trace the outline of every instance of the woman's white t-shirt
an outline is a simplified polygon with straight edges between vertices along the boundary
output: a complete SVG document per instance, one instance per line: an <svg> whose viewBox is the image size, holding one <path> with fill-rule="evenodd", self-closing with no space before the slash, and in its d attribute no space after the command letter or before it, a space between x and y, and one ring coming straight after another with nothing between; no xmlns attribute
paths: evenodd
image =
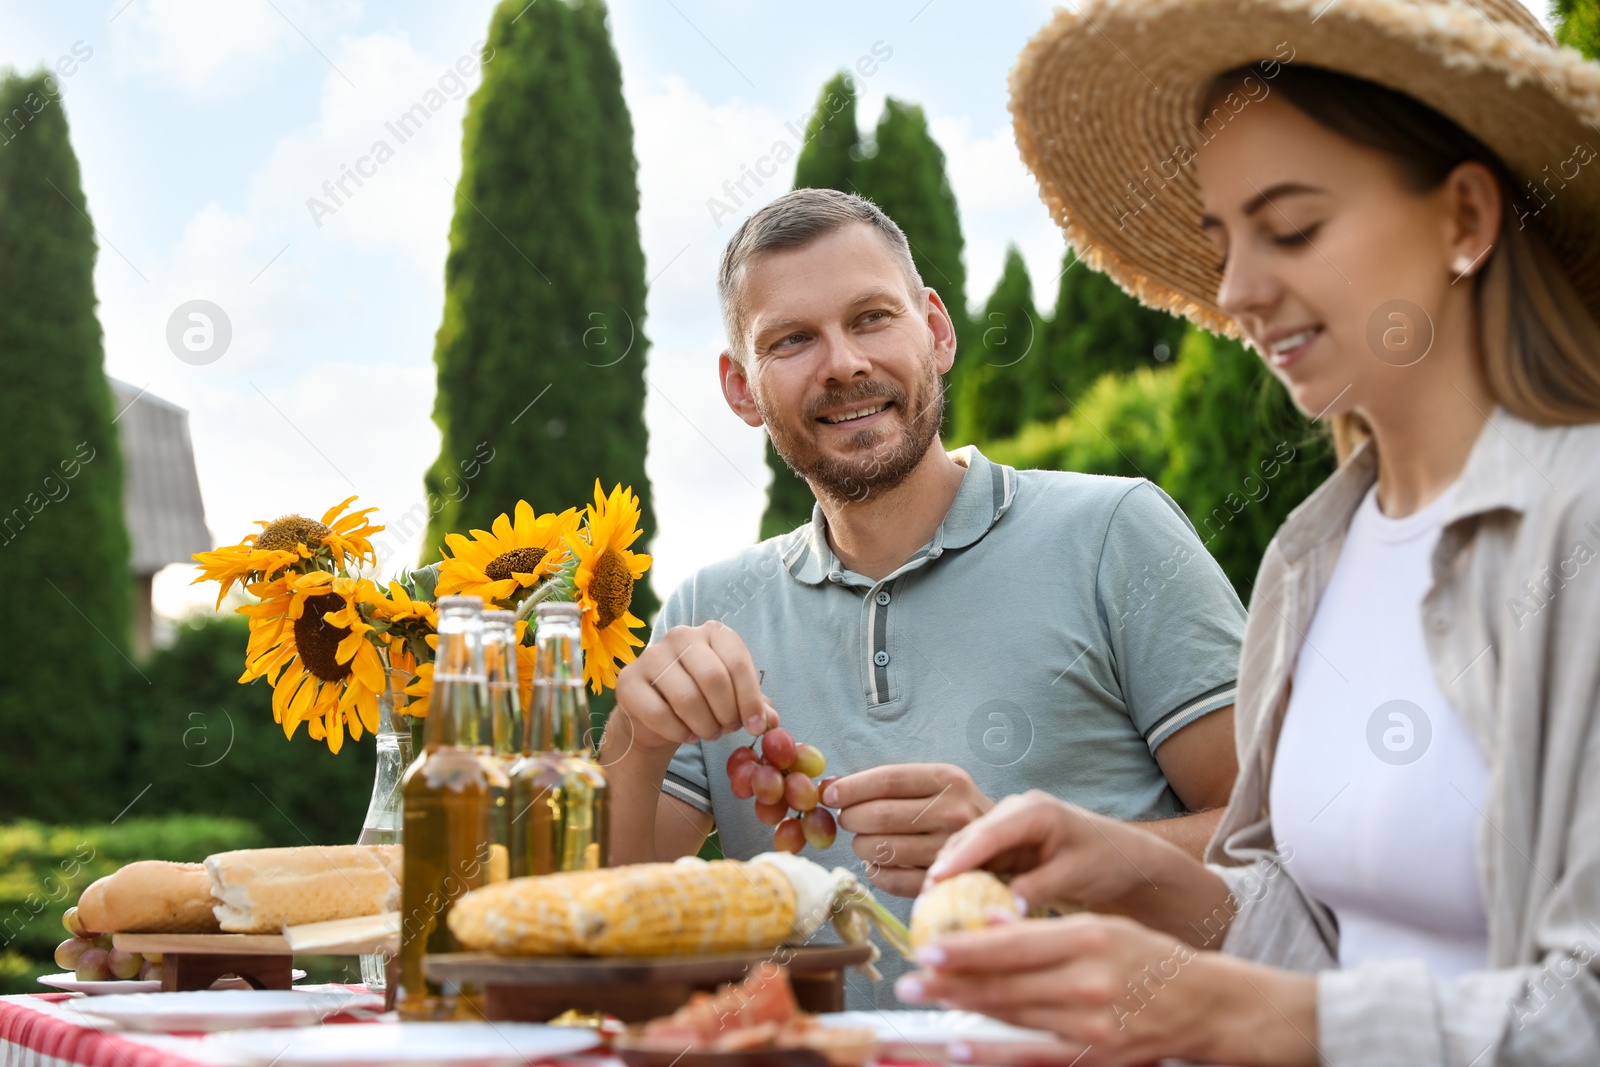
<svg viewBox="0 0 1600 1067"><path fill-rule="evenodd" d="M1378 509L1375 486L1358 509L1296 661L1291 694L1275 756L1270 795L1274 836L1297 883L1336 914L1340 930L1339 962L1346 968L1370 959L1421 959L1441 979L1488 966L1487 929L1474 843L1485 802L1488 770L1484 754L1434 678L1424 640L1421 602L1431 584L1431 560L1451 491L1409 517L1389 519Z"/></svg>

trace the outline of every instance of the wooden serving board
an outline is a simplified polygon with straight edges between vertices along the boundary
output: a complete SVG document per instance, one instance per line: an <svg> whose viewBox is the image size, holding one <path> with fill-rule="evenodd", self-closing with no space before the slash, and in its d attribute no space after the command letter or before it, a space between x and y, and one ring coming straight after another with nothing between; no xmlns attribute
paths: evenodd
<svg viewBox="0 0 1600 1067"><path fill-rule="evenodd" d="M422 967L429 980L480 986L483 991L483 1011L490 1021L546 1021L568 1010L609 1013L626 1022L638 1022L673 1012L699 990L711 991L721 984L743 980L751 969L769 961L787 966L799 1006L810 1013L844 1010L843 973L846 967L865 963L871 956L870 944L809 946L693 956L643 957L518 957L479 953L441 954L426 956Z"/></svg>
<svg viewBox="0 0 1600 1067"><path fill-rule="evenodd" d="M124 951L162 954L162 991L208 990L218 978L232 973L257 989L291 989L293 955L283 935L132 933L113 933L113 946Z"/></svg>
<svg viewBox="0 0 1600 1067"><path fill-rule="evenodd" d="M286 927L282 934L232 934L118 933L112 934L114 947L130 952L251 954L264 955L294 954L340 956L372 953L397 954L399 949L399 912Z"/></svg>
<svg viewBox="0 0 1600 1067"><path fill-rule="evenodd" d="M113 947L131 952L248 954L267 955L289 954L291 950L285 937L279 934L211 934L137 933L113 933Z"/></svg>
<svg viewBox="0 0 1600 1067"><path fill-rule="evenodd" d="M162 989L169 991L208 989L217 978L233 973L257 989L291 989L293 955L357 955L369 953L398 954L399 945L399 912L288 927L282 934L219 934L113 933L113 946L124 951L163 954Z"/></svg>

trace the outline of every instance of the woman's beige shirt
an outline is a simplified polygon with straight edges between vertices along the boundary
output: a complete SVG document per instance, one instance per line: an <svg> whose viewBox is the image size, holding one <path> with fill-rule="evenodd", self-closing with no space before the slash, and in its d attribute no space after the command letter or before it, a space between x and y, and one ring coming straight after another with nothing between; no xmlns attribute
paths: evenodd
<svg viewBox="0 0 1600 1067"><path fill-rule="evenodd" d="M1466 721L1490 763L1490 782L1476 841L1476 857L1488 921L1491 969L1450 980L1434 979L1420 962L1384 961L1338 970L1337 927L1330 913L1301 891L1275 857L1295 843L1275 839L1268 805L1274 754L1296 659L1354 512L1377 475L1373 447L1363 447L1291 515L1266 551L1254 589L1241 659L1236 719L1240 775L1208 856L1233 888L1225 952L1318 975L1318 1043L1324 1062L1339 1066L1600 1064L1600 733L1593 729L1600 700L1600 426L1540 428L1499 409L1487 421L1457 485L1432 562L1433 583L1420 608L1432 667L1441 690ZM1396 810L1395 820L1423 814Z"/></svg>

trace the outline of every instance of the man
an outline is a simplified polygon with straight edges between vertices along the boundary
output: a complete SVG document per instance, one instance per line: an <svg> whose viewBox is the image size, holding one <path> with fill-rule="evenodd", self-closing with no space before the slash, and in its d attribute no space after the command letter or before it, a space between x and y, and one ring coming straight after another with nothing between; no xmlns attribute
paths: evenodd
<svg viewBox="0 0 1600 1067"><path fill-rule="evenodd" d="M696 573L665 602L650 646L618 677L616 711L601 750L612 786L612 859L619 864L694 855L715 827L725 855L743 859L772 847L772 830L729 790L725 761L777 712L785 728L821 749L838 780L823 793L844 832L816 861L859 869L886 893L912 898L943 841L1006 795L1035 787L1122 819L1135 820L1198 855L1205 845L1235 778L1232 699L1244 610L1176 504L1147 481L1000 467L971 447L951 454L939 447L944 374L956 355L952 321L937 292L921 283L902 231L869 201L832 190L802 189L781 197L746 220L724 251L718 286L730 341L718 364L729 407L752 427L765 426L776 449L818 497L811 523ZM887 982L871 997L893 1005ZM871 1002L858 984L851 1003Z"/></svg>

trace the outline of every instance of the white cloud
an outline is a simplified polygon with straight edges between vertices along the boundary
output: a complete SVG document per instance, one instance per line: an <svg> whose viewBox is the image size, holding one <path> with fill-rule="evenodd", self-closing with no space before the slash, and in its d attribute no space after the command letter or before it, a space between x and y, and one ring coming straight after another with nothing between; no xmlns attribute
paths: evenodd
<svg viewBox="0 0 1600 1067"><path fill-rule="evenodd" d="M648 359L646 417L651 439L647 462L658 528L653 547L652 585L663 597L699 567L731 555L755 540L767 485L762 433L745 425L726 407L717 381L716 360L724 340L715 292L716 267L723 245L743 217L789 188L793 163L786 163L765 179L752 170L788 132L784 123L792 119L768 108L736 102L714 106L676 77L628 93L641 186L641 234L651 281L646 329L652 344ZM715 220L706 202L713 196L732 204L723 184L746 180L733 216Z"/></svg>
<svg viewBox="0 0 1600 1067"><path fill-rule="evenodd" d="M253 520L288 512L315 513L354 493L384 516L401 516L423 498L422 474L437 454L439 438L430 416L434 390L433 335L442 314L444 260L460 157L461 116L478 76L462 77L455 63L475 53L468 38L433 56L419 51L402 35L380 32L343 42L333 60L362 85L359 93L332 71L324 79L316 120L279 138L248 182L241 208L209 203L188 219L171 250L157 261L140 264L144 282L118 260L103 258L97 275L110 372L187 408L212 535L229 544L253 530ZM177 361L165 347L166 319L181 302L205 298L221 306L234 327L231 348L215 363L197 367ZM158 585L158 607L170 614L209 604L206 592L165 577ZM394 565L412 563L421 549L420 530L390 545ZM423 107L404 139L388 127L416 105ZM316 225L305 201L313 196L332 208ZM378 141L388 144L385 163L369 157ZM348 174L358 165L370 173L358 184Z"/></svg>
<svg viewBox="0 0 1600 1067"><path fill-rule="evenodd" d="M209 0L113 0L109 10L117 63L123 72L147 75L176 84L194 93L232 92L284 58L291 47L331 49L333 34L360 15L360 4L352 2L314 4L306 0L278 0L222 4ZM318 44L310 46L301 34Z"/></svg>
<svg viewBox="0 0 1600 1067"><path fill-rule="evenodd" d="M987 136L973 137L969 117L935 116L930 119L930 131L946 155L947 172L958 203L966 245L967 297L975 312L979 311L1000 277L1007 244L1016 244L1022 253L1034 285L1036 304L1047 314L1054 304L1055 284L1066 245L1039 198L1036 183L1020 159L1009 123L997 128Z"/></svg>

